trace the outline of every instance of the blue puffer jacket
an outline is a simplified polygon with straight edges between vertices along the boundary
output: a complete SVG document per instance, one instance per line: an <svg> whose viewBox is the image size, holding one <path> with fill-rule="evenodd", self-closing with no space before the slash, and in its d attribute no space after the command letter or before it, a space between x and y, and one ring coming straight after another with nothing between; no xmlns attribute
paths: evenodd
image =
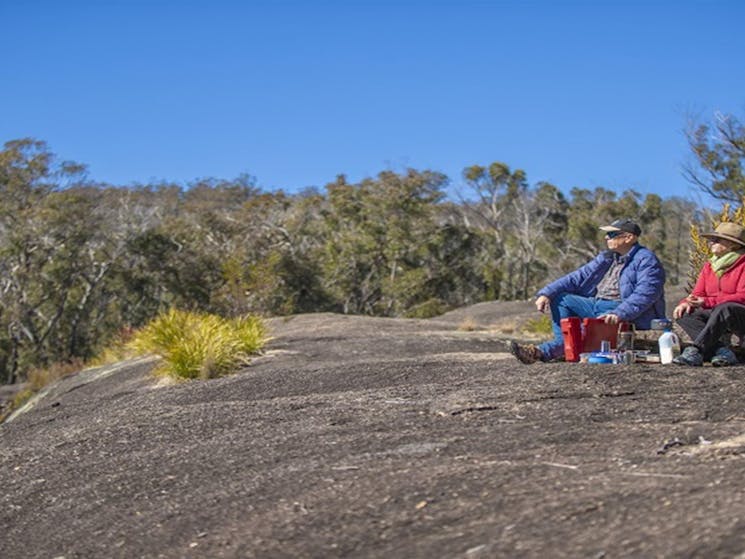
<svg viewBox="0 0 745 559"><path fill-rule="evenodd" d="M664 294L665 272L662 265L654 253L637 243L628 254L628 260L620 275L619 284L622 303L613 311L621 320L633 322L639 329L649 329L651 320L665 317L665 305ZM595 296L598 284L613 263L613 252L608 250L601 253L595 258L575 271L568 274L549 284L538 292L538 296L545 295L550 299L562 293L569 293L587 297Z"/></svg>

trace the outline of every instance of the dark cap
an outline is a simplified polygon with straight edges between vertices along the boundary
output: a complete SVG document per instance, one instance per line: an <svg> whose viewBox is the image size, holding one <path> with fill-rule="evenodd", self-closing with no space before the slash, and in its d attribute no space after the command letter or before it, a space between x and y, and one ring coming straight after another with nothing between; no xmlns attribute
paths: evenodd
<svg viewBox="0 0 745 559"><path fill-rule="evenodd" d="M639 225L630 219L626 218L622 218L614 221L608 225L599 227L599 229L607 232L612 231L621 231L630 233L636 236L641 235L641 229Z"/></svg>

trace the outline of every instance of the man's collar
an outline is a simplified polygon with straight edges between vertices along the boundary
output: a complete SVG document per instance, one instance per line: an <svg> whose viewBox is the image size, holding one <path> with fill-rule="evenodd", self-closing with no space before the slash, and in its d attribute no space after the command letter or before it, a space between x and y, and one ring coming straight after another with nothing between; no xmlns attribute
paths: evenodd
<svg viewBox="0 0 745 559"><path fill-rule="evenodd" d="M627 257L633 253L639 246L638 241L631 246L631 247L628 252L627 252L623 255L615 251L612 251L614 255L614 258L618 257L623 258L623 257Z"/></svg>

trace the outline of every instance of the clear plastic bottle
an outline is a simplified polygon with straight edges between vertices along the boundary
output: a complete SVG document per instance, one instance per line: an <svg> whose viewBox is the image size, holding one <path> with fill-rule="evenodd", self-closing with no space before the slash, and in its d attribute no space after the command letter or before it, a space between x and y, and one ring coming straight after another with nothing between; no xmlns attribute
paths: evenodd
<svg viewBox="0 0 745 559"><path fill-rule="evenodd" d="M663 364L670 364L676 356L680 354L680 343L677 335L672 332L670 328L666 328L664 332L659 339L659 346L660 362Z"/></svg>

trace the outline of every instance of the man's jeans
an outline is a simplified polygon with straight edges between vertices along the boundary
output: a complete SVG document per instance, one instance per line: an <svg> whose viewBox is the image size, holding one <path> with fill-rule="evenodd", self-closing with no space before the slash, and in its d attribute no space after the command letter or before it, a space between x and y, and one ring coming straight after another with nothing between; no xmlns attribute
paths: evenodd
<svg viewBox="0 0 745 559"><path fill-rule="evenodd" d="M618 300L607 300L564 293L552 299L550 304L554 336L553 340L543 343L538 346L547 361L564 356L564 344L560 321L563 318L573 317L586 318L593 318L612 311L622 302Z"/></svg>

